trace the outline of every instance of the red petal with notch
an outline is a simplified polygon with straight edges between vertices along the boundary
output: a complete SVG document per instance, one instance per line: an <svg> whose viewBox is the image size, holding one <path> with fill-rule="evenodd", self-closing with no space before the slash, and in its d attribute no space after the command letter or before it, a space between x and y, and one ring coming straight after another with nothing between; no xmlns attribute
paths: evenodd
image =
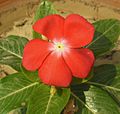
<svg viewBox="0 0 120 114"><path fill-rule="evenodd" d="M53 40L55 39L56 40L63 37L64 25L64 18L58 15L54 14L55 15L50 15L38 20L33 26L33 29L37 32L47 37L48 39Z"/></svg>
<svg viewBox="0 0 120 114"><path fill-rule="evenodd" d="M70 83L72 79L72 75L71 72L67 66L62 56L58 56L55 52L52 52L47 58L42 65L39 70L39 74L40 78L45 84L52 85L60 87L67 87Z"/></svg>
<svg viewBox="0 0 120 114"><path fill-rule="evenodd" d="M32 40L26 44L25 49L24 47L23 58L22 63L24 67L28 70L33 71L39 68L41 64L42 64L44 60L51 51L49 49L52 45L53 44L46 41L38 39L33 39L35 40Z"/></svg>
<svg viewBox="0 0 120 114"><path fill-rule="evenodd" d="M85 19L79 15L76 14L72 14L70 15L65 19L64 32L64 37L68 42L69 45L74 48L86 46L88 44L92 41L94 34L94 26L91 24Z"/></svg>
<svg viewBox="0 0 120 114"><path fill-rule="evenodd" d="M70 69L71 69L73 76L81 78L86 78L88 75L93 65L95 59L92 51L86 48L81 48L83 49L70 49L68 53L64 53L63 56L65 60L65 61Z"/></svg>

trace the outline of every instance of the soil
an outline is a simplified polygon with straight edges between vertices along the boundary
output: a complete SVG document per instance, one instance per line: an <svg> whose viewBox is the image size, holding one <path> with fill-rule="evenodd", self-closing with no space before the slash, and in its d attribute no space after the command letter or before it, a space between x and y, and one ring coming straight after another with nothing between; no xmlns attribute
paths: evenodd
<svg viewBox="0 0 120 114"><path fill-rule="evenodd" d="M32 29L33 19L34 13L39 3L39 0L0 0L0 38L3 38L9 35L19 35L29 38L27 39L31 39L32 37ZM54 6L61 14L61 15L65 16L71 13L76 13L81 15L88 19L88 21L93 22L97 20L109 18L115 18L120 20L120 1L118 0L50 0L52 1ZM97 60L96 61L96 65L100 64L111 63L119 64L120 62L120 39L116 45L116 48L112 52L105 56ZM16 71L9 67L5 65L0 65L0 76L2 77L12 73L16 72ZM68 107L66 111L65 109L65 114L73 114L73 113L75 109L74 108L73 101L69 101L72 102Z"/></svg>

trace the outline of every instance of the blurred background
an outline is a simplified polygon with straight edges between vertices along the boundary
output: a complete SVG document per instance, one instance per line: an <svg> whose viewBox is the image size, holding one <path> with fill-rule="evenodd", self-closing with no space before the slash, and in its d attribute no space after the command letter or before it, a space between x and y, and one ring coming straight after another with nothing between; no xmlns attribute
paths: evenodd
<svg viewBox="0 0 120 114"><path fill-rule="evenodd" d="M89 20L92 21L107 18L113 18L120 19L120 0L51 0L49 1L53 2L54 7L60 12L62 13L60 14L66 15L70 13L77 13L83 16ZM32 18L36 9L36 8L40 2L40 0L0 0L0 34L6 31L10 30L11 26L12 28L13 24L15 24L17 25L16 21L17 21L24 18ZM27 21L22 22L25 24Z"/></svg>

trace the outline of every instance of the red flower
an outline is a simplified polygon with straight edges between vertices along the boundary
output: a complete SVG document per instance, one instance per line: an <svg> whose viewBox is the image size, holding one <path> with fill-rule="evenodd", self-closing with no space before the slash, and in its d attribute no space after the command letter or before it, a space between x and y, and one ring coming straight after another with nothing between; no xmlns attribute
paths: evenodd
<svg viewBox="0 0 120 114"><path fill-rule="evenodd" d="M94 33L94 29L93 25L88 22L82 17L76 14L72 14L68 16L67 15L66 19L58 15L51 15L47 16L42 19L38 20L33 26L33 29L37 32L45 36L50 40L48 41L37 39L32 40L25 46L23 56L23 65L27 70L34 71L38 69L39 71L39 76L40 78L45 84L58 86L65 87L69 85L71 81L73 76L80 78L86 78L92 67L94 62L94 56L91 50L81 47L85 46L91 42L93 38Z"/></svg>

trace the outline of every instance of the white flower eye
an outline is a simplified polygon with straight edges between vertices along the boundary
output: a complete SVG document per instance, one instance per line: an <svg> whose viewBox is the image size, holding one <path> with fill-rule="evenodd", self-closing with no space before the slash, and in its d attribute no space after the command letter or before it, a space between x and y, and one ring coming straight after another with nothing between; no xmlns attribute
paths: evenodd
<svg viewBox="0 0 120 114"><path fill-rule="evenodd" d="M61 55L61 54L66 52L67 51L68 53L69 49L69 48L66 42L64 41L58 41L60 42L55 41L54 40L53 45L54 46L50 47L50 50L55 52L59 55Z"/></svg>
<svg viewBox="0 0 120 114"><path fill-rule="evenodd" d="M54 47L56 51L64 51L65 46L64 45L63 43L59 42L58 42L54 44Z"/></svg>

